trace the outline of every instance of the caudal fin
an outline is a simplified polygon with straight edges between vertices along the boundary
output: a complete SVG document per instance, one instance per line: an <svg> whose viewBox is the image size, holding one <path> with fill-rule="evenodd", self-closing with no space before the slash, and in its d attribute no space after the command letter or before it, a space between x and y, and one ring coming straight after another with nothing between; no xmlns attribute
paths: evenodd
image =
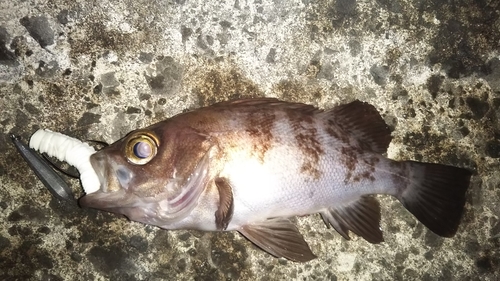
<svg viewBox="0 0 500 281"><path fill-rule="evenodd" d="M443 165L410 161L403 162L409 169L410 182L408 186L399 194L398 198L407 209L422 223L433 232L444 237L453 237L457 230L462 216L466 198L466 192L469 186L470 180L472 173L466 169Z"/></svg>

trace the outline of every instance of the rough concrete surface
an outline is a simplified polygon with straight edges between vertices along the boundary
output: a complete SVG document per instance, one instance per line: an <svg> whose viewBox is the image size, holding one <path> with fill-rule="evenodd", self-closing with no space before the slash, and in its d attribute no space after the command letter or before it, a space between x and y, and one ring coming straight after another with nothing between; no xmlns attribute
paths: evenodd
<svg viewBox="0 0 500 281"><path fill-rule="evenodd" d="M500 280L500 235L500 160L500 5L498 0L391 0L273 1L260 0L202 1L136 1L0 0L0 280L465 280ZM317 215L297 219L300 230L319 258L304 264L274 258L254 246L237 233L210 233L184 230L168 231L128 221L120 217L59 202L46 190L15 150L8 136L13 132L26 140L37 128L47 128L80 138L113 142L133 129L157 122L177 113L226 99L256 96L267 96L308 103L324 108L358 99L375 104L393 131L393 140L388 153L391 158L436 162L470 168L475 171L469 192L464 217L457 235L450 239L440 238L426 229L393 198L380 195L385 243L372 245L357 237L348 242L331 229L327 229ZM67 178L77 196L83 195L78 181Z"/></svg>

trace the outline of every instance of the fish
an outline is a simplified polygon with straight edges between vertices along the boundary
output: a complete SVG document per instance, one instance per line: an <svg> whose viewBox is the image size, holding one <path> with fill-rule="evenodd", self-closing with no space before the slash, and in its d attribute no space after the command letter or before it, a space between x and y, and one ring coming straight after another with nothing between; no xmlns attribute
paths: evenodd
<svg viewBox="0 0 500 281"><path fill-rule="evenodd" d="M452 237L457 232L464 209L472 172L468 169L432 163L392 160L384 156L392 139L390 129L374 106L358 100L323 110L307 104L288 102L272 98L257 98L226 101L180 114L145 128L132 131L121 139L92 155L89 160L100 181L100 189L79 199L80 206L121 214L132 220L170 230L191 229L206 231L237 231L256 245L273 256L297 262L308 262L316 257L291 218L319 213L327 226L332 227L347 240L351 232L374 244L384 242L381 226L381 210L376 194L392 195L429 230L443 237Z"/></svg>

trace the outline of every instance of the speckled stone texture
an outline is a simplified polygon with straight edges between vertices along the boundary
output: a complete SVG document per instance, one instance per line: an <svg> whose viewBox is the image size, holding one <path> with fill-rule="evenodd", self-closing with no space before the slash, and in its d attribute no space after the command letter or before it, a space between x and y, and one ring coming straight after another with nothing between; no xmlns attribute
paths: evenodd
<svg viewBox="0 0 500 281"><path fill-rule="evenodd" d="M401 280L500 280L500 129L500 2L496 0L400 0L267 1L263 0L199 1L173 0L167 1L74 1L58 0L38 1L0 0L0 280ZM11 132L27 139L37 128L47 128L80 138L113 142L131 130L162 120L177 113L230 98L267 96L308 103L324 108L358 99L374 104L392 129L394 137L388 153L391 158L436 162L470 168L475 171L468 195L465 214L458 233L453 239L443 239L428 231L392 197L380 196L385 243L372 245L356 237L349 242L324 225L317 215L297 219L298 226L318 258L304 265L274 258L254 246L237 233L209 233L194 231L168 231L128 221L120 217L59 202L45 189L15 150L8 137ZM76 195L83 194L79 182L68 178Z"/></svg>

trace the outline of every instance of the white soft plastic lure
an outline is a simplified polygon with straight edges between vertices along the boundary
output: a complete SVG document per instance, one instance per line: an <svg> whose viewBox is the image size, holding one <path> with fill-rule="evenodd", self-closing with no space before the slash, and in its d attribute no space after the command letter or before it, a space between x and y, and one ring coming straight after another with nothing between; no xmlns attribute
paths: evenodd
<svg viewBox="0 0 500 281"><path fill-rule="evenodd" d="M99 178L92 167L90 161L90 156L95 153L94 148L79 140L60 133L51 131L46 129L40 129L31 136L29 143L30 148L46 154L52 157L56 157L58 160L63 161L76 168L80 174L80 179L84 190L87 194L95 192L100 188Z"/></svg>

